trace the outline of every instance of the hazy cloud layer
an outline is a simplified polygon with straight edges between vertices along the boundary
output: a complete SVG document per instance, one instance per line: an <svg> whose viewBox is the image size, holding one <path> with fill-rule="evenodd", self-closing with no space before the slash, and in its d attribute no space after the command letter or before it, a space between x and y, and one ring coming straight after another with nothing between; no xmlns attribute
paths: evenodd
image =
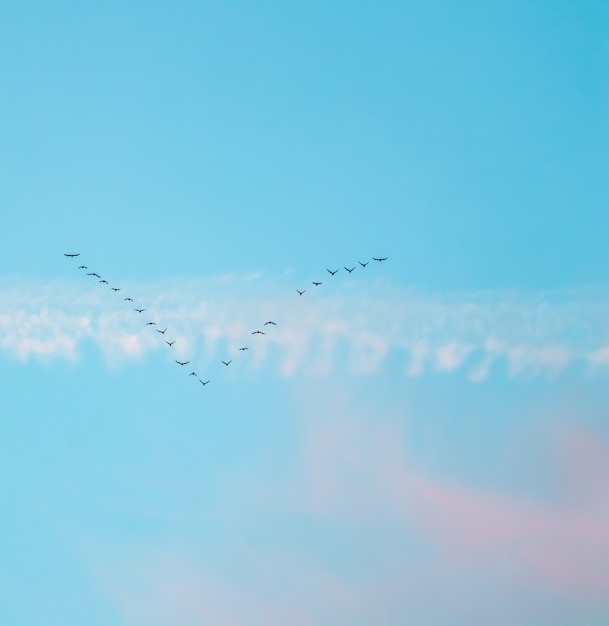
<svg viewBox="0 0 609 626"><path fill-rule="evenodd" d="M105 565L97 573L128 624L223 624L234 626L294 624L310 625L429 624L575 624L585 614L587 624L604 624L609 610L609 499L608 495L609 441L597 432L567 429L557 443L544 436L536 440L540 474L563 476L561 489L532 494L525 489L483 487L459 476L444 476L417 466L410 454L413 444L403 423L392 415L352 408L348 391L324 389L319 397L303 394L299 402L304 436L298 450L278 472L255 471L249 488L260 496L254 513L245 503L236 519L231 505L219 515L219 520L230 520L230 539L222 543L221 567L215 562L206 532L195 533L190 539L145 542L127 555L95 557ZM239 489L230 479L224 480L223 489ZM275 529L280 542L266 542Z"/></svg>
<svg viewBox="0 0 609 626"><path fill-rule="evenodd" d="M489 292L443 294L420 294L384 282L368 283L355 281L308 289L302 298L292 288L255 274L250 276L226 276L202 280L176 280L150 284L123 284L119 292L85 279L47 283L4 281L0 283L0 349L18 360L62 358L77 361L87 340L99 348L109 364L143 359L154 351L167 348L162 339L177 340L173 354L206 364L216 358L236 354L241 346L250 346L249 367L256 370L266 364L285 377L300 373L323 376L340 364L359 374L373 374L390 358L398 361L407 376L463 370L472 381L485 380L495 363L503 363L509 376L544 373L555 374L578 361L593 368L609 366L609 293L591 290L578 290L535 293ZM267 320L277 321L277 326L263 327ZM267 335L250 335L261 328ZM154 331L168 327L166 336ZM154 321L159 325L146 327L146 321ZM147 309L140 315L135 307ZM123 300L133 296L134 303Z"/></svg>

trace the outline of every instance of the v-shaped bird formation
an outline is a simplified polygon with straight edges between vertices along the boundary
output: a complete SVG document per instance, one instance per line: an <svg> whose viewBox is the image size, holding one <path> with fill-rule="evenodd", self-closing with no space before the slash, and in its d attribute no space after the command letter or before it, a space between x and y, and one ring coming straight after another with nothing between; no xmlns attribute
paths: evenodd
<svg viewBox="0 0 609 626"><path fill-rule="evenodd" d="M153 328L159 324L151 319L143 324L163 336L158 338L163 341L171 349L176 342L176 339L169 341L164 337L169 328L168 326L163 329ZM115 293L121 292L123 288L110 285L108 281L95 272L87 272L86 275L98 279L99 285L107 285ZM131 303L133 312L140 315L148 310L145 308L138 308L131 297L127 296L123 298L123 302ZM211 379L203 380L193 371L188 374L189 378L194 376L204 387L211 382ZM228 368L234 359L226 357L227 360L220 360L220 363ZM332 278L339 272L340 268L334 269L325 268ZM64 256L70 259L80 257L80 253L64 253ZM350 276L357 267L357 265L350 267L344 265L343 267ZM273 320L269 320L262 325L272 328L278 324ZM190 360L182 361L174 359L175 363L182 367L190 363ZM372 257L372 261L381 262L388 260L388 257ZM295 289L300 298L307 293L307 289ZM251 335L266 335L266 332L258 329L251 332ZM237 352L245 354L250 348L246 346L238 348ZM358 264L364 270L370 261L363 262L358 260ZM324 284L322 281L311 281L316 288ZM87 265L78 265L79 270L88 269Z"/></svg>

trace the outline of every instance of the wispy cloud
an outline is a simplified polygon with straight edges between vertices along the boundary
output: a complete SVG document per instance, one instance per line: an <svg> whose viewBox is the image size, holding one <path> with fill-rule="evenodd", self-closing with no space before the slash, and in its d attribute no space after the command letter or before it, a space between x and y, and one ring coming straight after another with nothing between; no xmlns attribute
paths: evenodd
<svg viewBox="0 0 609 626"><path fill-rule="evenodd" d="M320 407L304 407L309 441L302 458L307 482L299 496L306 511L337 523L384 525L388 520L413 531L432 548L444 567L483 569L487 576L496 580L524 581L578 597L582 594L605 604L609 593L609 494L609 441L580 430L569 430L561 436L559 450L554 457L552 472L561 474L563 489L543 497L508 492L504 489L486 489L460 481L431 476L409 460L404 434L395 423L376 414L367 419L335 399L319 420Z"/></svg>
<svg viewBox="0 0 609 626"><path fill-rule="evenodd" d="M210 279L165 281L154 284L126 284L116 294L106 286L80 281L58 281L51 283L0 281L0 349L22 361L32 358L77 360L86 340L98 346L109 363L143 359L156 350L165 349L164 339L176 339L174 355L207 361L220 355L232 354L245 344L251 348L250 368L262 367L273 354L273 367L283 377L301 373L324 376L341 363L359 375L377 372L385 360L398 354L406 376L418 376L426 372L446 373L461 370L473 381L483 381L497 362L504 362L509 376L558 373L577 361L596 368L609 366L609 293L581 290L539 293L484 292L435 295L417 293L383 282L365 284L353 281L350 288L316 289L301 297L262 275L241 276L224 276ZM279 322L277 327L263 327L269 319ZM251 336L252 330L264 329L265 335ZM156 329L168 327L167 335L157 334ZM123 300L128 293L136 303ZM145 326L146 321L155 321L157 326ZM141 314L134 311L135 307L147 309Z"/></svg>
<svg viewBox="0 0 609 626"><path fill-rule="evenodd" d="M184 543L164 538L108 560L106 552L95 561L106 563L99 576L128 624L230 624L234 626L266 624L420 624L559 623L563 608L593 624L604 624L609 606L609 501L607 488L609 472L609 440L578 430L564 431L551 462L545 453L539 468L563 477L560 490L534 495L524 488L482 487L463 478L443 476L416 466L402 415L399 421L391 414L352 408L348 390L322 385L321 398L304 394L299 402L304 437L279 478L276 472L266 477L258 473L248 485L265 493L255 514L261 526L230 507L218 518L231 529L229 541L199 531ZM222 540L220 567L211 544ZM547 439L539 438L540 452L546 452ZM593 606L592 617L582 607ZM232 481L222 480L225 489Z"/></svg>

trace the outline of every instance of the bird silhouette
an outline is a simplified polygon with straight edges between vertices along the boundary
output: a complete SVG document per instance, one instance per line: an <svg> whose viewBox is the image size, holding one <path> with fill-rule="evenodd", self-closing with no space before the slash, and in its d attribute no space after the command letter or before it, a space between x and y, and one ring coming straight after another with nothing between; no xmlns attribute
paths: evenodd
<svg viewBox="0 0 609 626"><path fill-rule="evenodd" d="M251 333L252 334L258 334L262 335L266 334L262 331L258 330Z"/></svg>
<svg viewBox="0 0 609 626"><path fill-rule="evenodd" d="M197 376L196 372L192 372L188 375L191 376Z"/></svg>
<svg viewBox="0 0 609 626"><path fill-rule="evenodd" d="M125 300L123 301L129 301L133 302L133 299L129 297L127 297L123 299Z"/></svg>
<svg viewBox="0 0 609 626"><path fill-rule="evenodd" d="M104 280L106 279L102 279L98 281L100 282L98 283L108 284L108 281Z"/></svg>
<svg viewBox="0 0 609 626"><path fill-rule="evenodd" d="M273 321L268 321L263 325L276 325L274 326L278 325Z"/></svg>
<svg viewBox="0 0 609 626"><path fill-rule="evenodd" d="M363 263L358 261L359 263L362 267L366 267L369 262Z"/></svg>
<svg viewBox="0 0 609 626"><path fill-rule="evenodd" d="M152 325L156 325L156 323L154 322L149 322L145 325L151 326Z"/></svg>
<svg viewBox="0 0 609 626"><path fill-rule="evenodd" d="M350 269L346 267L343 268L350 273L352 273L352 271L356 268L354 267Z"/></svg>
<svg viewBox="0 0 609 626"><path fill-rule="evenodd" d="M79 269L88 269L87 266L82 265L77 268Z"/></svg>
<svg viewBox="0 0 609 626"><path fill-rule="evenodd" d="M206 386L204 385L206 385L211 381L207 380L209 381L202 381L200 378L199 381L202 385Z"/></svg>
<svg viewBox="0 0 609 626"><path fill-rule="evenodd" d="M242 351L249 350L249 348L247 347L242 347L238 349L240 350L238 351Z"/></svg>
<svg viewBox="0 0 609 626"><path fill-rule="evenodd" d="M141 314L141 313L145 311L147 309L139 309L135 308L134 310Z"/></svg>
<svg viewBox="0 0 609 626"><path fill-rule="evenodd" d="M180 365L183 366L189 363L191 361L181 362L177 360L175 362Z"/></svg>
<svg viewBox="0 0 609 626"><path fill-rule="evenodd" d="M163 330L160 330L156 329L158 333L162 334L166 334L165 333L167 329L167 328Z"/></svg>
<svg viewBox="0 0 609 626"><path fill-rule="evenodd" d="M387 260L387 257L381 258L374 258L373 256L373 260L378 261L383 261Z"/></svg>
<svg viewBox="0 0 609 626"><path fill-rule="evenodd" d="M228 360L230 361L226 362L222 360L221 362L226 366L228 366L232 361L233 360Z"/></svg>
<svg viewBox="0 0 609 626"><path fill-rule="evenodd" d="M120 291L121 289L122 288L118 288L112 287L111 289L116 292Z"/></svg>
<svg viewBox="0 0 609 626"><path fill-rule="evenodd" d="M295 290L298 292L299 296L301 296L307 291L305 290L301 291L297 289Z"/></svg>
<svg viewBox="0 0 609 626"><path fill-rule="evenodd" d="M64 256L71 258L77 257L80 256L80 253L64 253Z"/></svg>
<svg viewBox="0 0 609 626"><path fill-rule="evenodd" d="M165 343L171 347L175 342L175 340L171 342L165 341Z"/></svg>
<svg viewBox="0 0 609 626"><path fill-rule="evenodd" d="M331 275L335 275L339 270L340 268L334 271L332 271L328 269L327 270Z"/></svg>
<svg viewBox="0 0 609 626"><path fill-rule="evenodd" d="M312 281L312 285L313 284L316 286L322 285L322 283L320 282Z"/></svg>
<svg viewBox="0 0 609 626"><path fill-rule="evenodd" d="M98 278L102 278L96 273L92 272L93 273L87 273L87 275L92 276L94 276Z"/></svg>

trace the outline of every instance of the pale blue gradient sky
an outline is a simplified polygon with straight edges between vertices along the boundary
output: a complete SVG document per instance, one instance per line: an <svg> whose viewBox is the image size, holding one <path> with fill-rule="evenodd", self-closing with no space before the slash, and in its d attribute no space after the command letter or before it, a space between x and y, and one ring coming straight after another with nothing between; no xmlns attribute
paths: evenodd
<svg viewBox="0 0 609 626"><path fill-rule="evenodd" d="M0 622L14 625L169 626L348 625L599 625L609 620L608 478L609 436L609 190L607 185L609 16L606 2L439 2L21 2L0 6L0 201L3 235L0 257L0 486L3 498L0 520ZM141 319L116 294L78 273L80 259L149 309ZM172 353L143 322L147 314L166 321L178 339ZM390 260L330 278L325 268L349 265L384 255ZM204 389L172 360L189 358L211 384ZM277 316L278 327L256 345L248 330ZM69 250L83 253L75 263L62 257ZM247 339L253 349L245 355L235 351Z"/></svg>

